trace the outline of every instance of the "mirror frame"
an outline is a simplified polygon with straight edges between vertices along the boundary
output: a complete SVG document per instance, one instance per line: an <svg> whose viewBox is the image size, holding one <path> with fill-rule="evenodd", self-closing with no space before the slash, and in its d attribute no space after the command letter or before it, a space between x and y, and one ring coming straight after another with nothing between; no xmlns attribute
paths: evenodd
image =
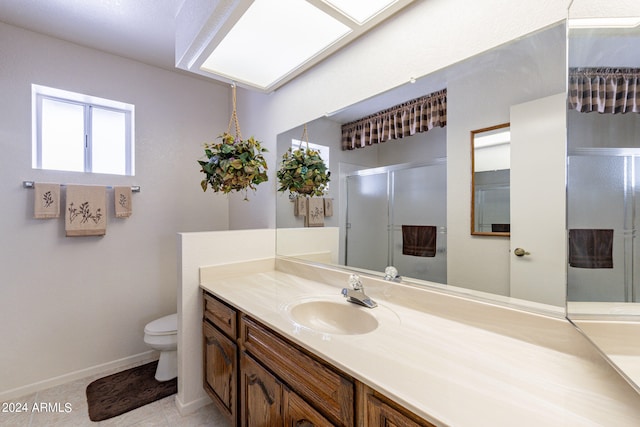
<svg viewBox="0 0 640 427"><path fill-rule="evenodd" d="M476 231L475 228L475 154L475 136L480 133L491 131L508 127L510 127L510 122L470 131L470 145L471 151L470 155L471 161L471 198L470 221L470 234L478 236L495 236L510 237L510 232L490 232Z"/></svg>

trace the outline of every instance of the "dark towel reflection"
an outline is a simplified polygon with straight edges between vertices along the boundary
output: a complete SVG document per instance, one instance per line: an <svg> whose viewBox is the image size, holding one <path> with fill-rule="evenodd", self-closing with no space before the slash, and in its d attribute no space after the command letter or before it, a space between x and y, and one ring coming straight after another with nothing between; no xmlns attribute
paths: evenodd
<svg viewBox="0 0 640 427"><path fill-rule="evenodd" d="M579 268L613 268L612 250L613 246L613 229L569 229L569 266Z"/></svg>
<svg viewBox="0 0 640 427"><path fill-rule="evenodd" d="M434 226L402 225L403 248L402 253L406 255L425 257L435 257L436 253L436 244L437 228Z"/></svg>

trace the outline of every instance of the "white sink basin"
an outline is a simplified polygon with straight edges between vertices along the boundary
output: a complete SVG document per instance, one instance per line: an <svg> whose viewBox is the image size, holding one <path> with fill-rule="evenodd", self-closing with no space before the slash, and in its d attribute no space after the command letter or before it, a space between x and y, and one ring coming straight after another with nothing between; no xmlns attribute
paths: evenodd
<svg viewBox="0 0 640 427"><path fill-rule="evenodd" d="M364 334L375 330L379 324L377 319L372 314L364 310L373 310L366 308L357 306L344 300L339 302L326 300L313 300L291 305L289 309L289 314L292 320L300 325L316 331L325 333L350 335L357 334Z"/></svg>

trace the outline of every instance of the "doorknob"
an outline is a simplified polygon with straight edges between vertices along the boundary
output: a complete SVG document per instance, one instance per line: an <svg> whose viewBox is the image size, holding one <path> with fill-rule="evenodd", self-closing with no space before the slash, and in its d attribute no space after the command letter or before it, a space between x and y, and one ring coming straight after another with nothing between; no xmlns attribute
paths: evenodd
<svg viewBox="0 0 640 427"><path fill-rule="evenodd" d="M521 248L517 248L514 250L514 254L519 257L521 257L525 255L530 255L530 253Z"/></svg>

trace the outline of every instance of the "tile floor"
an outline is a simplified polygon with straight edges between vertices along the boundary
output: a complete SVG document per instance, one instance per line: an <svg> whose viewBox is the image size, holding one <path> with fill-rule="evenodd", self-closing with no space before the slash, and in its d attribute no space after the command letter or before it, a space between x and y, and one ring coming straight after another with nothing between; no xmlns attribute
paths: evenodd
<svg viewBox="0 0 640 427"><path fill-rule="evenodd" d="M228 427L229 425L214 405L210 404L193 413L186 416L181 416L175 404L175 395L170 396L116 417L100 422L94 422L89 419L85 390L91 382L112 372L96 375L11 400L0 405L0 427L22 427L51 426L70 427L93 426L152 426L185 427L202 426ZM15 412L15 407L17 403L28 408L26 412ZM42 403L46 404L42 412L32 408ZM9 403L14 404L10 408Z"/></svg>

